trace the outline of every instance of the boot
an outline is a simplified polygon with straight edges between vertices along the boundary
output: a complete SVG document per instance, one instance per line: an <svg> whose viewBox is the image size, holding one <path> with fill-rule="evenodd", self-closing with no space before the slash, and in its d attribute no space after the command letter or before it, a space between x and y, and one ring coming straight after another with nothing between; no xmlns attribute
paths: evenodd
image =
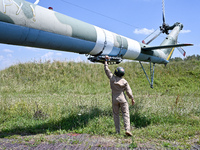
<svg viewBox="0 0 200 150"><path fill-rule="evenodd" d="M126 131L125 134L128 136L133 136L131 132L130 131Z"/></svg>

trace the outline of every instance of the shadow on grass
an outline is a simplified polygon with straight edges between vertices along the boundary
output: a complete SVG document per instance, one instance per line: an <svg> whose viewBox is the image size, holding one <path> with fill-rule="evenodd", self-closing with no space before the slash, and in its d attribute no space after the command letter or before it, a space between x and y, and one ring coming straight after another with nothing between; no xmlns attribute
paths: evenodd
<svg viewBox="0 0 200 150"><path fill-rule="evenodd" d="M142 128L146 127L151 124L151 119L150 119L146 117L141 115L141 114L137 112L132 115L130 115L130 122L133 122L135 127L138 128Z"/></svg>
<svg viewBox="0 0 200 150"><path fill-rule="evenodd" d="M14 135L20 135L22 136L40 134L44 134L48 132L52 132L60 130L70 131L78 129L83 128L86 126L87 126L88 122L98 117L106 116L110 116L112 119L112 114L111 109L106 111L103 111L101 110L97 107L96 107L92 109L87 113L84 113L80 115L76 114L72 114L69 116L60 120L61 121L55 121L51 120L47 122L46 122L43 120L37 120L42 122L41 123L37 125L31 125L24 127L14 127L11 129L5 129L0 132L0 138L8 137ZM131 120L130 121L134 123L135 127L138 128L145 127L149 125L151 121L147 118L143 116L136 112L136 113L130 116ZM114 120L113 122L113 127L114 125Z"/></svg>
<svg viewBox="0 0 200 150"><path fill-rule="evenodd" d="M64 130L68 131L71 130L78 129L87 125L89 121L101 116L102 115L108 115L113 113L109 111L106 111L108 112L103 111L96 107L96 108L91 109L88 113L84 113L80 115L76 114L72 114L66 118L64 118L59 121L50 121L36 125L24 127L15 127L11 129L6 129L1 131L0 134L0 138L2 138L14 135L19 135L23 136L28 135L33 135L38 134L47 133L47 131L51 132L59 130ZM44 120L40 120L38 121L44 122Z"/></svg>
<svg viewBox="0 0 200 150"><path fill-rule="evenodd" d="M137 103L132 107L129 107L130 111L130 116L130 122L133 122L135 127L138 128L142 128L146 127L151 124L151 120L152 122L151 118L149 118L144 115L140 113L141 108L142 110L143 105L139 102ZM131 112L135 112L133 113L131 113Z"/></svg>

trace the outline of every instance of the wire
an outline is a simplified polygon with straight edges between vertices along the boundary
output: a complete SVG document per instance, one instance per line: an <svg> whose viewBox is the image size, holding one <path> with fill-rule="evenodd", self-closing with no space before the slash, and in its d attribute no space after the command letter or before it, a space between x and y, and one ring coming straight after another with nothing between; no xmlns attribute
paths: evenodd
<svg viewBox="0 0 200 150"><path fill-rule="evenodd" d="M68 1L64 0L59 0L63 2L71 5L82 9L93 13L104 17L115 21L126 25L132 27L137 28L141 28L136 26L135 26L126 22L124 22L115 18L102 14L97 12L84 7L80 6L76 4L74 4ZM162 35L161 35L160 36L164 38L166 37Z"/></svg>
<svg viewBox="0 0 200 150"><path fill-rule="evenodd" d="M81 6L74 4L65 0L59 0L65 3L69 4L82 9L85 10L86 10L95 14L102 16L106 18L108 18L115 21L119 22L128 26L136 28L140 28L138 27L133 25L126 22L124 22L115 18L102 14L95 11L91 10L87 8L85 8Z"/></svg>

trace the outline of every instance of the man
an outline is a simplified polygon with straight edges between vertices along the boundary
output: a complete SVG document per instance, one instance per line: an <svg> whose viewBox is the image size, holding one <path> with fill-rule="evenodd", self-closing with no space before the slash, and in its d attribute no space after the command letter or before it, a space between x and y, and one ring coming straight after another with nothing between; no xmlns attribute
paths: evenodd
<svg viewBox="0 0 200 150"><path fill-rule="evenodd" d="M120 127L119 110L121 106L121 109L123 117L125 130L125 134L129 136L132 136L132 134L130 131L130 123L129 106L124 93L125 90L128 97L132 100L132 104L133 106L135 102L133 96L132 91L127 81L123 78L122 78L124 74L125 73L123 68L122 67L118 67L115 71L113 76L112 72L111 72L108 67L107 60L109 60L109 56L105 56L105 62L104 69L107 76L110 80L110 85L112 92L112 104L113 114L115 126L116 131L119 135L120 131Z"/></svg>

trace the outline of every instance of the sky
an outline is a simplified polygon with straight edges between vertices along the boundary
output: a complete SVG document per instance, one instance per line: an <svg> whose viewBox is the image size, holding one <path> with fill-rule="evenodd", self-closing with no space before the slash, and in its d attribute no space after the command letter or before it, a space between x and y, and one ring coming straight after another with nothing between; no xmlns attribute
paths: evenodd
<svg viewBox="0 0 200 150"><path fill-rule="evenodd" d="M92 0L40 0L38 4L39 5L46 8L53 7L54 11L55 11L91 24L138 41L140 42L146 38L150 33L159 28L162 23L162 0ZM183 30L180 34L178 40L179 43L191 43L195 45L191 47L183 47L186 52L186 56L196 55L200 55L200 28L200 10L199 8L200 4L200 0L194 0L190 1L186 0L165 0L165 15L167 24L172 25L176 22L181 22L184 26ZM87 56L74 53L34 48L19 46L0 44L0 70L7 68L12 65L18 64L18 63L47 61L48 60L55 61L53 60L66 61L87 61ZM166 36L167 35L162 35L151 43L152 46L159 45ZM184 58L178 50L176 49L172 57L179 57ZM33 3L37 0L26 0Z"/></svg>

